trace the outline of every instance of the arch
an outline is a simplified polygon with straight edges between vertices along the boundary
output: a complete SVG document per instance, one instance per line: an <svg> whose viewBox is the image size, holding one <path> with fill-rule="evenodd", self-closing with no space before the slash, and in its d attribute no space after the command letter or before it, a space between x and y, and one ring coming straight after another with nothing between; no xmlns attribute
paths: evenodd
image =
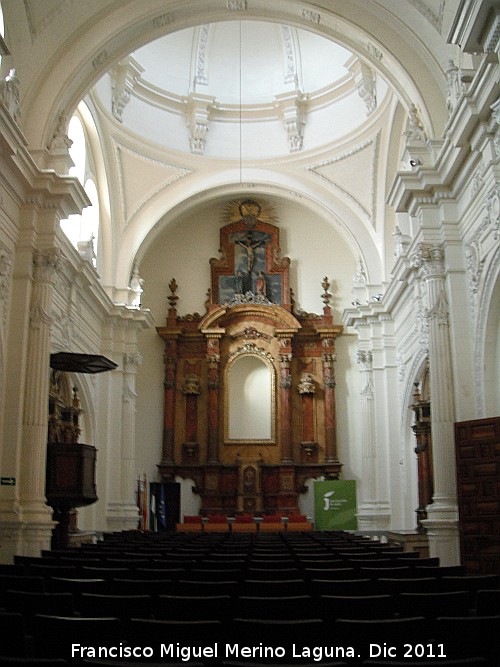
<svg viewBox="0 0 500 667"><path fill-rule="evenodd" d="M410 407L413 402L414 388L415 383L425 376L428 360L427 350L420 348L415 354L410 367L406 375L405 382L401 395L401 422L400 459L403 463L401 490L404 495L403 502L405 520L412 523L411 528L415 527L416 521L415 513L418 506L418 466L417 457L414 450L416 445L415 435L412 428L413 424L413 413Z"/></svg>
<svg viewBox="0 0 500 667"><path fill-rule="evenodd" d="M236 351L228 360L224 371L225 385L224 399L225 397L224 442L234 444L271 444L276 442L276 372L269 354L259 349L248 351L245 347ZM254 409L259 412L259 418L255 417Z"/></svg>
<svg viewBox="0 0 500 667"><path fill-rule="evenodd" d="M441 66L430 54L427 44L435 39L430 26L428 32L420 35L410 26L402 22L399 14L387 12L372 15L363 0L353 0L343 8L344 15L336 14L324 4L291 1L277 4L272 0L263 0L253 3L253 7L238 13L222 6L215 6L202 0L194 0L188 4L177 0L162 3L151 0L146 9L144 4L129 7L126 13L114 6L108 13L104 10L87 22L84 28L78 26L78 35L68 30L66 41L60 44L57 62L41 62L37 70L35 66L23 100L24 130L30 145L34 148L47 145L54 131L57 120L62 114L70 115L93 84L118 61L133 50L162 35L188 27L222 20L257 19L281 22L316 32L341 44L358 54L374 68L391 85L407 110L413 104L418 105L428 137L436 136L446 122L445 88L446 80ZM89 44L94 46L89 54Z"/></svg>
<svg viewBox="0 0 500 667"><path fill-rule="evenodd" d="M141 257L145 254L159 232L179 215L193 207L226 195L240 195L246 184L241 185L239 171L236 167L222 172L208 174L204 172L191 176L188 189L185 179L160 193L146 204L123 232L116 260L114 281L118 289L127 287L134 261L140 266ZM312 210L336 228L352 252L354 258L362 258L370 284L380 284L383 279L381 254L375 230L367 227L349 207L321 183L305 184L297 179L269 169L246 169L246 180L252 183L253 196L271 194L293 201L301 201L307 210ZM152 225L151 221L156 221L156 225Z"/></svg>
<svg viewBox="0 0 500 667"><path fill-rule="evenodd" d="M490 260L488 270L485 276L482 289L477 300L477 324L475 342L476 402L478 417L494 416L500 412L500 393L499 386L500 364L500 249L497 249Z"/></svg>

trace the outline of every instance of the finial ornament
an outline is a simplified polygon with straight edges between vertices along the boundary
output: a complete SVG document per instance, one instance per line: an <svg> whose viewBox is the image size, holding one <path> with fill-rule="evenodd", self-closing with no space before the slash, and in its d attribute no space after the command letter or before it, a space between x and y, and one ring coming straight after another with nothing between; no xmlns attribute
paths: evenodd
<svg viewBox="0 0 500 667"><path fill-rule="evenodd" d="M324 291L321 297L324 303L325 307L329 306L331 301L332 295L329 291L331 284L326 276L325 276L322 282L322 286Z"/></svg>
<svg viewBox="0 0 500 667"><path fill-rule="evenodd" d="M176 308L176 304L179 298L176 294L176 293L178 286L177 282L176 282L175 278L172 278L169 284L169 288L172 294L168 296L169 306L170 304L170 309L174 309Z"/></svg>

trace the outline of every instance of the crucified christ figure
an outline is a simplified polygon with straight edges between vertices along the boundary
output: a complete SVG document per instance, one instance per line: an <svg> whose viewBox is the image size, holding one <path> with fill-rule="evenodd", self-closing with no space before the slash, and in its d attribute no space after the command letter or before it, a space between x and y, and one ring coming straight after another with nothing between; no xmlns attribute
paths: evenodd
<svg viewBox="0 0 500 667"><path fill-rule="evenodd" d="M237 240L236 243L240 245L245 251L247 256L247 266L249 275L253 269L255 261L255 249L263 244L263 240L257 241L253 241L253 237L251 232L248 232L246 236L245 240Z"/></svg>

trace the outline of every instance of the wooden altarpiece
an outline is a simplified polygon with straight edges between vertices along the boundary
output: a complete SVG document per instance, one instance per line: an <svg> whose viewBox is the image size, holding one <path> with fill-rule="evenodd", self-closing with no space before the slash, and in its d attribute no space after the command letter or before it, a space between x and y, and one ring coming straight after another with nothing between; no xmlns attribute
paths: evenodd
<svg viewBox="0 0 500 667"><path fill-rule="evenodd" d="M342 327L333 324L328 279L322 282L324 307L322 315L297 312L294 306L289 281L289 259L280 257L279 228L264 218L260 204L249 200L235 204L236 219L220 229L220 259L211 258L211 283L205 313L179 316L177 310L177 282L172 278L166 326L157 329L165 344L164 422L162 459L158 466L162 479L189 478L195 481L194 492L200 494L202 500L201 513L231 515L241 513L286 515L298 512L298 495L306 490L305 480L321 476L332 479L338 478L342 467L337 455L334 364L336 337L342 333ZM244 356L264 363L270 380L270 429L265 435L235 436L231 432L230 386L232 369ZM242 420L258 426L263 419L261 414L242 414Z"/></svg>

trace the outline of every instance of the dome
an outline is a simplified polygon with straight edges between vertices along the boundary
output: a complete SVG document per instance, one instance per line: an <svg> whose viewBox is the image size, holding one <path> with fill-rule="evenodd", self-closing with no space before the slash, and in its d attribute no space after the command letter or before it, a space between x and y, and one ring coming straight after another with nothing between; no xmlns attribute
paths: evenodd
<svg viewBox="0 0 500 667"><path fill-rule="evenodd" d="M177 31L157 39L133 52L95 86L94 94L102 106L109 109L124 128L141 137L169 148L209 157L236 159L241 151L246 158L274 158L306 150L317 149L359 129L377 107L377 102L387 93L387 87L369 66L344 47L312 31L266 21L245 20L211 23Z"/></svg>

